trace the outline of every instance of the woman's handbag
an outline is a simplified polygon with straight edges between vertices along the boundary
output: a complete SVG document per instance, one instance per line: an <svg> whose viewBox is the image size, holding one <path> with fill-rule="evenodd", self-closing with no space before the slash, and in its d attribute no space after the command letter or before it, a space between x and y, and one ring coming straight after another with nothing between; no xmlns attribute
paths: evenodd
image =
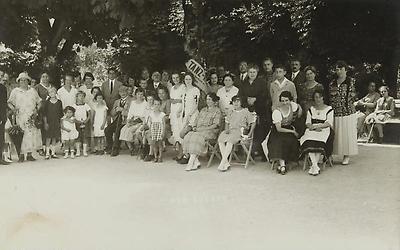
<svg viewBox="0 0 400 250"><path fill-rule="evenodd" d="M192 130L192 126L188 125L184 125L186 126L180 131L180 137L183 139L186 135L188 133Z"/></svg>

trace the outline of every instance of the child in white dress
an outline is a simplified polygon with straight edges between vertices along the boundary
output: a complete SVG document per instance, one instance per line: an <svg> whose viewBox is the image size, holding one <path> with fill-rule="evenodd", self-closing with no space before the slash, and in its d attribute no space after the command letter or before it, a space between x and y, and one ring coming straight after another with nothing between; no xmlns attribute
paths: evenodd
<svg viewBox="0 0 400 250"><path fill-rule="evenodd" d="M95 99L96 103L93 107L93 135L95 139L95 146L96 154L99 155L104 155L105 143L105 135L104 130L107 125L107 111L108 109L104 100L104 98L103 94L99 93L95 95Z"/></svg>
<svg viewBox="0 0 400 250"><path fill-rule="evenodd" d="M75 125L75 118L74 116L75 110L72 106L67 106L64 110L64 116L61 120L61 138L63 142L64 148L64 159L68 158L68 154L70 151L71 155L71 159L75 158L75 154L74 145L75 141L78 137L78 132Z"/></svg>

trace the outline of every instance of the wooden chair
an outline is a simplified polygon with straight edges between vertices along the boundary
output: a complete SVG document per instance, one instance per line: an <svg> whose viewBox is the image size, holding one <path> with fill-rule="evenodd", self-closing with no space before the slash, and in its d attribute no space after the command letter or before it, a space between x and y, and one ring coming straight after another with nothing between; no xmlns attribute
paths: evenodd
<svg viewBox="0 0 400 250"><path fill-rule="evenodd" d="M255 164L255 161L251 155L252 150L254 142L253 138L254 132L256 126L256 122L252 122L248 135L242 136L241 140L233 146L232 152L229 157L229 162L232 166L232 158L235 158L236 162L234 162L235 165L239 165L244 166L246 169L249 163L250 162L254 164ZM238 147L242 148L245 154L246 154L246 158L243 162L240 158L236 152ZM257 117L256 120L257 122Z"/></svg>
<svg viewBox="0 0 400 250"><path fill-rule="evenodd" d="M210 156L207 164L207 168L209 168L211 165L214 158L215 157L217 157L220 161L222 158L222 157L219 151L219 147L217 139L212 139L214 140L208 140L206 141L207 147L208 152Z"/></svg>

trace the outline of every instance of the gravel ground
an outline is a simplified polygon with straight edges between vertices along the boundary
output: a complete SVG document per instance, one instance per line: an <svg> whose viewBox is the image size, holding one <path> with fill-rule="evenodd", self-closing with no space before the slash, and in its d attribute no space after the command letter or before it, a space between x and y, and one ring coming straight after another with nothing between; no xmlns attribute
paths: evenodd
<svg viewBox="0 0 400 250"><path fill-rule="evenodd" d="M277 249L333 250L360 249L394 250L399 249L400 221L399 205L400 195L400 148L370 147L362 146L359 156L352 158L351 165L328 168L318 177L309 176L300 169L294 169L285 176L278 175L270 170L266 163L259 163L246 169L237 166L225 173L218 172L215 166L194 172L184 172L183 166L166 159L163 164L145 163L127 155L111 158L107 156L93 156L77 159L42 160L31 163L24 163L0 168L0 249L12 250L83 249L139 249L143 250L202 249L228 250Z"/></svg>

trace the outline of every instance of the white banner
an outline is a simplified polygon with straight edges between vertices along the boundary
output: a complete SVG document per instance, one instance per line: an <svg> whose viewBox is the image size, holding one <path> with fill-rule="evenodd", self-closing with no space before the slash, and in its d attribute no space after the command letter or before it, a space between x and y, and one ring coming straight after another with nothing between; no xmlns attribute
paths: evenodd
<svg viewBox="0 0 400 250"><path fill-rule="evenodd" d="M205 80L205 76L206 74L205 70L199 63L192 59L189 60L189 61L185 63L187 70L194 75L195 81L194 83L199 87L202 91L207 93L208 91L207 85Z"/></svg>

